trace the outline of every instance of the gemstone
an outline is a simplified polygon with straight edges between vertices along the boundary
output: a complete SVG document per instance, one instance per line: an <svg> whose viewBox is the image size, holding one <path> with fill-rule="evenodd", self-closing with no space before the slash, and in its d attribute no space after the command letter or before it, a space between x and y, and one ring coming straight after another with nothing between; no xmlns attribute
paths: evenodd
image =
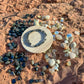
<svg viewBox="0 0 84 84"><path fill-rule="evenodd" d="M55 31L55 34L59 34L59 32L57 31Z"/></svg>
<svg viewBox="0 0 84 84"><path fill-rule="evenodd" d="M60 22L64 22L64 18L61 18Z"/></svg>
<svg viewBox="0 0 84 84"><path fill-rule="evenodd" d="M67 38L72 37L72 34L67 34Z"/></svg>
<svg viewBox="0 0 84 84"><path fill-rule="evenodd" d="M12 83L15 84L16 83L16 79L12 79Z"/></svg>

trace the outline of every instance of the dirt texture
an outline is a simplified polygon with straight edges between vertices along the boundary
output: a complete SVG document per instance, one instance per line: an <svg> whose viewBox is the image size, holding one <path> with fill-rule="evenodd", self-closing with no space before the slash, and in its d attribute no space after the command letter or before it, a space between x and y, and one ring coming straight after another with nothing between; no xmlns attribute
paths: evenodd
<svg viewBox="0 0 84 84"><path fill-rule="evenodd" d="M34 79L38 79L39 78L44 80L44 81L37 84L84 84L84 0L0 0L0 56L1 56L5 53L9 51L10 51L6 46L7 43L10 43L10 41L8 38L9 36L7 35L10 29L13 22L20 19L23 20L22 17L26 14L36 14L35 18L39 15L50 15L51 19L54 17L55 18L58 20L62 17L64 17L65 21L64 24L65 24L67 28L66 31L63 31L65 35L69 33L72 33L73 37L74 35L74 40L79 48L79 57L72 60L71 59L72 64L72 66L71 67L65 66L65 62L70 59L66 59L68 58L64 57L63 50L60 46L60 43L62 42L57 41L53 42L53 43L52 47L56 49L59 52L56 52L56 54L61 61L60 69L59 72L54 72L56 73L51 74L48 72L45 73L47 74L43 76L39 76L39 72L41 71L42 66L44 66L46 64L44 60L43 59L44 54L33 54L26 51L22 46L20 41L20 37L12 39L18 44L18 46L16 50L15 48L12 52L20 51L20 52L24 51L29 58L29 60L26 64L26 66L24 70L21 73L22 80L16 82L16 84L29 84L29 79L34 78ZM12 65L5 66L1 64L0 65L0 84L11 84L11 79L15 78L15 75L14 77L7 73L6 72ZM36 62L40 62L40 64L39 68L40 68L38 72L32 71L32 66L30 62L32 60L34 60ZM80 31L80 36L74 34L73 32L77 30L78 31ZM55 31L51 30L52 33ZM27 20L29 19L28 17Z"/></svg>

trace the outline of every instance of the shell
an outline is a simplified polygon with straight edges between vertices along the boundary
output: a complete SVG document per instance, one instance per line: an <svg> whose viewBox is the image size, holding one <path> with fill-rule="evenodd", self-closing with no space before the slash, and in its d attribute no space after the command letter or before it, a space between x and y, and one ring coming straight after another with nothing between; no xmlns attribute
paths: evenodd
<svg viewBox="0 0 84 84"><path fill-rule="evenodd" d="M54 59L50 59L48 62L50 67L54 66L55 64L55 60Z"/></svg>

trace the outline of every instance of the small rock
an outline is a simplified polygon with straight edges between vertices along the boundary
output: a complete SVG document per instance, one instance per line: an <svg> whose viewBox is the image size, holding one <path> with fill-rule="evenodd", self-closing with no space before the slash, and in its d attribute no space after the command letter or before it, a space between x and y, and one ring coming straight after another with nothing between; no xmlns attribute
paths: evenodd
<svg viewBox="0 0 84 84"><path fill-rule="evenodd" d="M54 65L59 68L59 64L57 63Z"/></svg>
<svg viewBox="0 0 84 84"><path fill-rule="evenodd" d="M62 36L57 34L56 36L55 34L56 39L59 40L63 40L63 37Z"/></svg>
<svg viewBox="0 0 84 84"><path fill-rule="evenodd" d="M72 42L70 46L71 48L71 49L76 47L77 46L76 42Z"/></svg>
<svg viewBox="0 0 84 84"><path fill-rule="evenodd" d="M70 53L69 54L70 58L72 59L76 57L76 54L72 52Z"/></svg>
<svg viewBox="0 0 84 84"><path fill-rule="evenodd" d="M71 66L71 61L69 61L65 64L68 66Z"/></svg>
<svg viewBox="0 0 84 84"><path fill-rule="evenodd" d="M46 66L43 66L42 69L42 71L46 71L47 70Z"/></svg>
<svg viewBox="0 0 84 84"><path fill-rule="evenodd" d="M68 39L69 43L73 42L73 37L71 37Z"/></svg>
<svg viewBox="0 0 84 84"><path fill-rule="evenodd" d="M68 49L70 47L65 43L61 43L61 47L65 49Z"/></svg>
<svg viewBox="0 0 84 84"><path fill-rule="evenodd" d="M50 67L51 65L51 67L55 65L55 59L51 59L48 61L49 65Z"/></svg>
<svg viewBox="0 0 84 84"><path fill-rule="evenodd" d="M57 64L60 64L61 63L60 60L56 60Z"/></svg>
<svg viewBox="0 0 84 84"><path fill-rule="evenodd" d="M43 57L46 59L48 59L49 58L47 54Z"/></svg>
<svg viewBox="0 0 84 84"><path fill-rule="evenodd" d="M50 19L50 15L45 15L47 16L42 16L42 20L49 20Z"/></svg>
<svg viewBox="0 0 84 84"><path fill-rule="evenodd" d="M64 18L61 18L60 22L64 22Z"/></svg>
<svg viewBox="0 0 84 84"><path fill-rule="evenodd" d="M69 43L68 40L65 40L64 43Z"/></svg>
<svg viewBox="0 0 84 84"><path fill-rule="evenodd" d="M16 79L12 79L12 84L15 84L16 83Z"/></svg>
<svg viewBox="0 0 84 84"><path fill-rule="evenodd" d="M39 26L40 26L39 21L40 20L36 19L38 20L34 19L34 25Z"/></svg>
<svg viewBox="0 0 84 84"><path fill-rule="evenodd" d="M54 66L53 68L55 71L59 71L58 67L56 66L58 65Z"/></svg>
<svg viewBox="0 0 84 84"><path fill-rule="evenodd" d="M78 31L74 31L74 34L79 35L80 35L80 32Z"/></svg>
<svg viewBox="0 0 84 84"><path fill-rule="evenodd" d="M59 32L57 31L53 32L56 34L59 34Z"/></svg>

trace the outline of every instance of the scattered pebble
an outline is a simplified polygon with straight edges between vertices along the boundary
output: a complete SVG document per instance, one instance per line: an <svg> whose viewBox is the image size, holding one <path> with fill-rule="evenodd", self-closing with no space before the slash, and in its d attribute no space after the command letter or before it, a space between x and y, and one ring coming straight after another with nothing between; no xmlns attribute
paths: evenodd
<svg viewBox="0 0 84 84"><path fill-rule="evenodd" d="M64 22L64 18L61 18L60 22Z"/></svg>
<svg viewBox="0 0 84 84"><path fill-rule="evenodd" d="M69 66L71 66L71 61L67 61L66 65Z"/></svg>
<svg viewBox="0 0 84 84"><path fill-rule="evenodd" d="M16 83L16 79L12 79L12 84L15 84Z"/></svg>
<svg viewBox="0 0 84 84"><path fill-rule="evenodd" d="M65 49L68 49L70 47L65 43L61 43L61 47Z"/></svg>
<svg viewBox="0 0 84 84"><path fill-rule="evenodd" d="M80 35L80 32L78 31L74 31L74 34L79 35Z"/></svg>
<svg viewBox="0 0 84 84"><path fill-rule="evenodd" d="M76 56L76 54L72 52L70 52L69 55L71 59L75 58Z"/></svg>
<svg viewBox="0 0 84 84"><path fill-rule="evenodd" d="M55 64L55 59L50 59L48 62L50 67L54 66Z"/></svg>
<svg viewBox="0 0 84 84"><path fill-rule="evenodd" d="M47 69L46 65L45 67L44 65L42 68L42 71L46 71Z"/></svg>
<svg viewBox="0 0 84 84"><path fill-rule="evenodd" d="M55 34L59 34L59 32L57 31L55 31Z"/></svg>
<svg viewBox="0 0 84 84"><path fill-rule="evenodd" d="M71 49L76 47L77 46L76 42L72 42L70 46L71 48Z"/></svg>
<svg viewBox="0 0 84 84"><path fill-rule="evenodd" d="M60 64L61 63L60 60L56 60L57 64Z"/></svg>
<svg viewBox="0 0 84 84"><path fill-rule="evenodd" d="M34 25L36 26L40 26L39 21L38 19L34 19Z"/></svg>
<svg viewBox="0 0 84 84"><path fill-rule="evenodd" d="M42 20L49 20L50 19L50 15L45 15L47 16L42 16Z"/></svg>
<svg viewBox="0 0 84 84"><path fill-rule="evenodd" d="M56 36L55 34L56 39L59 40L63 40L63 37L62 36L57 34Z"/></svg>

